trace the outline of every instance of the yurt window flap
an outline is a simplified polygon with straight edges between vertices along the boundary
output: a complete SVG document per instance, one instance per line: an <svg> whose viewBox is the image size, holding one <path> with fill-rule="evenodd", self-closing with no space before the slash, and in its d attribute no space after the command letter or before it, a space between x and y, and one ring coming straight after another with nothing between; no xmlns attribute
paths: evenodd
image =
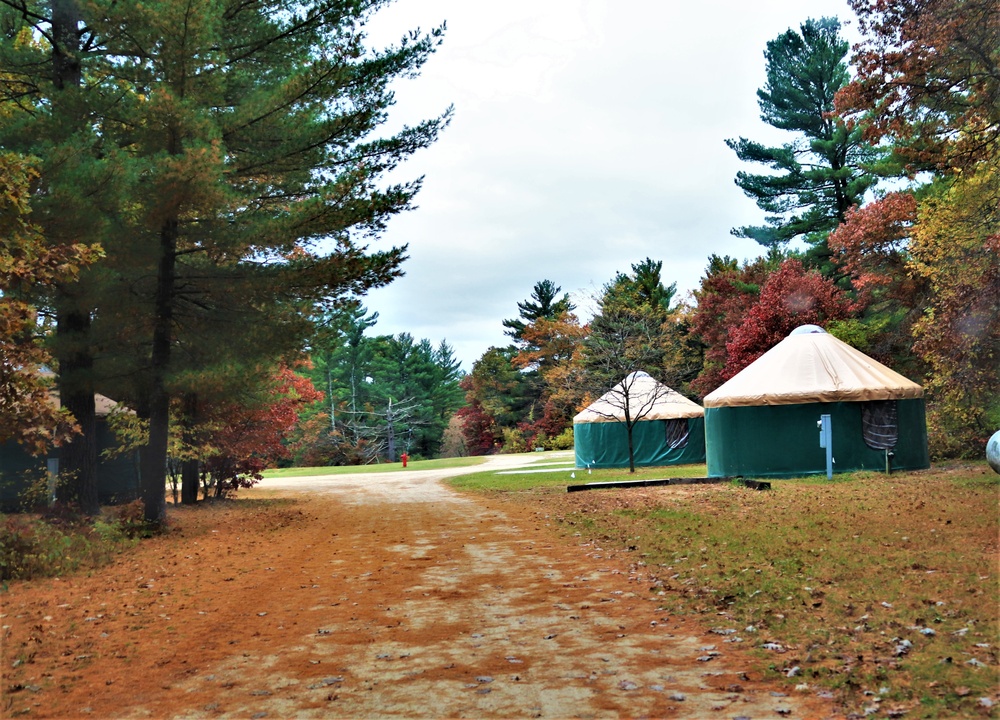
<svg viewBox="0 0 1000 720"><path fill-rule="evenodd" d="M683 418L665 420L666 430L666 442L670 449L680 449L687 447L690 431L688 419Z"/></svg>
<svg viewBox="0 0 1000 720"><path fill-rule="evenodd" d="M896 446L898 438L897 405L895 400L884 400L880 401L871 401L862 403L862 432L865 443L872 449L881 450L891 449Z"/></svg>

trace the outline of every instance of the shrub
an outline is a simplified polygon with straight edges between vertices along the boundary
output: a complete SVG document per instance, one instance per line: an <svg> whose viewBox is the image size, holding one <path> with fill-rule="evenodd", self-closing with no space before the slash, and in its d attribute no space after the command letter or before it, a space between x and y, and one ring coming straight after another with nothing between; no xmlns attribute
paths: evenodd
<svg viewBox="0 0 1000 720"><path fill-rule="evenodd" d="M72 505L57 504L43 515L32 514L0 515L0 581L15 580L28 580L38 577L62 575L85 567L96 567L106 563L118 552L133 545L139 537L150 537L154 529L143 520L143 508L140 500L106 510L104 515L91 524L80 518Z"/></svg>
<svg viewBox="0 0 1000 720"><path fill-rule="evenodd" d="M513 428L503 428L503 438L502 453L507 454L523 453L528 451L528 447L523 434L521 431Z"/></svg>
<svg viewBox="0 0 1000 720"><path fill-rule="evenodd" d="M99 522L113 531L120 538L131 539L149 537L153 534L154 526L144 519L144 507L141 500L134 500L132 502L107 509L107 520Z"/></svg>
<svg viewBox="0 0 1000 720"><path fill-rule="evenodd" d="M554 450L563 450L572 449L574 446L574 438L573 429L570 425L558 435L552 438L549 443L549 447Z"/></svg>
<svg viewBox="0 0 1000 720"><path fill-rule="evenodd" d="M540 431L532 437L528 445L528 450L545 449L549 449L549 439L543 431Z"/></svg>
<svg viewBox="0 0 1000 720"><path fill-rule="evenodd" d="M36 517L24 516L0 516L0 580L27 579L42 575L56 575L75 568L73 559L74 553L70 552L73 540L59 528Z"/></svg>

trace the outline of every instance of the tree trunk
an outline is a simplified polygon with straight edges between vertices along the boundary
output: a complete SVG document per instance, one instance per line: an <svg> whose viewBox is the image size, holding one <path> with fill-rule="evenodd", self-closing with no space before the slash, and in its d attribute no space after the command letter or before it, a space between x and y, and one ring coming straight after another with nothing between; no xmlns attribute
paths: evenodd
<svg viewBox="0 0 1000 720"><path fill-rule="evenodd" d="M160 525L165 520L166 506L165 500L166 464L168 445L170 398L166 383L167 374L171 358L173 311L175 288L176 247L178 234L178 222L174 217L164 222L160 234L160 256L158 268L154 312L154 324L150 364L150 377L148 401L149 442L141 451L140 495L143 502L145 521Z"/></svg>
<svg viewBox="0 0 1000 720"><path fill-rule="evenodd" d="M326 352L325 357L327 395L330 411L331 434L336 434L335 408L336 402L334 397L333 390L332 367L331 369L332 359L332 353Z"/></svg>
<svg viewBox="0 0 1000 720"><path fill-rule="evenodd" d="M184 460L182 464L181 497L182 503L186 505L196 504L198 499L199 481L199 460L195 458L189 458ZM188 393L184 396L183 431L183 443L186 449L193 448L196 442L195 431L198 402L196 393Z"/></svg>
<svg viewBox="0 0 1000 720"><path fill-rule="evenodd" d="M200 461L196 458L183 460L182 467L182 476L181 499L182 504L189 505L197 504L200 481Z"/></svg>
<svg viewBox="0 0 1000 720"><path fill-rule="evenodd" d="M80 86L82 78L82 69L80 61L80 42L79 27L81 19L76 0L51 0L52 15L51 19L53 42L52 46L53 80L56 87L60 90Z"/></svg>
<svg viewBox="0 0 1000 720"><path fill-rule="evenodd" d="M635 474L635 469L634 452L633 433L634 423L626 422L629 459L629 470L630 474Z"/></svg>
<svg viewBox="0 0 1000 720"><path fill-rule="evenodd" d="M72 413L82 432L60 449L60 471L69 479L65 498L77 503L85 514L92 515L99 512L97 477L96 409L94 396L93 359L89 346L91 321L89 313L78 305L72 294L63 289L64 297L57 305L56 333L57 341L56 357L59 368L58 385L61 405ZM75 0L52 0L52 68L54 85L61 91L79 88L82 78L80 59L79 11ZM73 127L80 118L72 118Z"/></svg>
<svg viewBox="0 0 1000 720"><path fill-rule="evenodd" d="M68 479L64 499L78 504L82 512L88 515L96 515L100 510L97 487L97 465L98 461L95 395L92 374L93 359L87 346L91 319L86 313L63 308L57 314L57 325L60 404L73 414L81 432L60 448L60 472Z"/></svg>

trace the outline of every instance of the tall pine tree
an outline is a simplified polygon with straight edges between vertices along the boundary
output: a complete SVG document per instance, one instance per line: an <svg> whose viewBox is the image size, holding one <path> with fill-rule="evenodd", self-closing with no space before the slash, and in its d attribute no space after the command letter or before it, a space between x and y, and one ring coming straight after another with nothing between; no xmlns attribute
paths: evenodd
<svg viewBox="0 0 1000 720"><path fill-rule="evenodd" d="M520 341L525 327L540 318L555 319L564 312L571 312L576 308L570 301L568 293L564 293L560 298L561 287L556 285L553 281L545 279L535 283L532 292L531 297L523 302L518 302L519 318L505 319L502 324L506 329L504 333L516 341Z"/></svg>
<svg viewBox="0 0 1000 720"><path fill-rule="evenodd" d="M761 175L740 170L734 182L767 214L764 225L734 228L733 235L749 238L768 248L783 247L796 238L804 239L816 264L827 265L830 254L826 244L827 235L843 221L847 211L857 204L876 180L865 167L876 159L877 151L863 139L862 126L849 127L833 114L835 94L850 81L845 59L850 45L839 36L840 24L836 18L808 19L797 31L790 29L768 43L765 51L767 82L757 93L762 120L775 128L797 134L795 140L774 148L745 138L725 141L742 161L763 165L773 172Z"/></svg>
<svg viewBox="0 0 1000 720"><path fill-rule="evenodd" d="M448 114L384 137L377 132L393 100L389 82L415 74L440 40L441 31L408 35L398 46L379 51L365 48L364 21L387 2L314 0L290 5L280 0L165 0L157 4L51 0L4 18L16 38L26 26L39 40L4 53L15 68L36 74L25 79L26 95L4 99L49 111L55 97L66 98L64 116L48 123L73 137L90 132L76 154L94 164L118 158L122 192L79 224L92 233L99 226L107 258L54 301L57 308L70 297L78 316L95 322L68 328L85 359L74 363L69 349L60 356L60 370L86 366L99 338L116 337L115 353L127 355L129 401L149 424L149 442L142 452L141 485L147 520L162 520L166 453L171 401L182 392L175 377L196 354L180 352L186 344L199 342L199 313L232 323L255 323L255 332L274 341L276 354L303 343L314 304L389 282L400 273L405 247L373 252L368 247L391 216L408 208L420 182L386 186L380 180L410 154L434 141ZM5 143L14 137L57 169L46 144L35 141L47 117L27 111L0 131ZM93 312L113 293L117 300L115 312ZM21 11L22 1L2 0L3 4ZM44 79L61 77L65 91ZM77 183L78 196L96 185ZM220 357L198 360L206 367Z"/></svg>

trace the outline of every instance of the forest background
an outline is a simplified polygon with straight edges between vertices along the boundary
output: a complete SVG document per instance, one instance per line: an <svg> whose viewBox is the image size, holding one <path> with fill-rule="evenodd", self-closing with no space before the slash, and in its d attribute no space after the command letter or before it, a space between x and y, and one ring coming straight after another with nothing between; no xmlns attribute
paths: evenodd
<svg viewBox="0 0 1000 720"><path fill-rule="evenodd" d="M169 473L181 479L184 502L252 483L269 464L362 464L396 459L572 447L572 415L631 371L642 370L697 401L802 324L813 323L925 386L933 457L978 456L1000 421L1000 9L985 0L852 0L863 42L851 50L834 18L808 19L766 44L766 84L757 92L762 119L789 137L773 147L743 137L725 141L747 166L735 181L765 214L762 225L732 230L761 244L762 255L746 262L710 254L697 291L679 299L665 257L614 270L593 299L596 313L584 323L555 280L541 277L504 325L511 344L487 350L464 375L446 342L376 334L378 317L363 307L364 292L400 275L407 249L368 250L391 216L410 207L420 181L385 188L377 182L410 154L435 141L451 111L386 138L375 133L392 103L389 81L415 74L442 37L442 28L379 51L364 49L363 21L380 3L306 3L284 15L266 1L233 5L163 2L157 10L96 2L2 0L0 256L1 435L40 452L56 443L83 508L95 506L94 392L104 393L133 410L111 416L126 448L140 451L146 519L163 518L163 487ZM64 408L53 412L41 366L53 368Z"/></svg>

